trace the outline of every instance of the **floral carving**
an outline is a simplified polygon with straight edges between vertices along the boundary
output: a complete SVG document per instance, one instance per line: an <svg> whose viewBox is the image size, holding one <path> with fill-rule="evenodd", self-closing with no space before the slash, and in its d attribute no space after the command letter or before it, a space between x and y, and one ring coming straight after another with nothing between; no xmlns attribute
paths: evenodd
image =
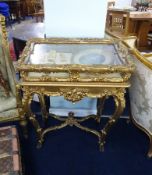
<svg viewBox="0 0 152 175"><path fill-rule="evenodd" d="M64 96L65 99L74 103L75 102L77 102L81 100L86 96L87 96L88 90L89 89L76 88L72 89L66 88L68 89L62 89L61 87L60 92L61 90L60 94Z"/></svg>

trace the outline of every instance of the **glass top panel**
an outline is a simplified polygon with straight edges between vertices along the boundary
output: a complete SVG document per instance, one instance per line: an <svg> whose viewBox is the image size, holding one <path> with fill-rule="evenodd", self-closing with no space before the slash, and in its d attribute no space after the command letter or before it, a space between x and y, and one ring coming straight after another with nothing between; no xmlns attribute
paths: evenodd
<svg viewBox="0 0 152 175"><path fill-rule="evenodd" d="M37 65L39 64L52 66L55 65L75 64L88 65L121 65L122 61L119 56L116 49L113 44L37 44L33 45L33 49L31 46L30 54L25 60L24 64L32 64Z"/></svg>

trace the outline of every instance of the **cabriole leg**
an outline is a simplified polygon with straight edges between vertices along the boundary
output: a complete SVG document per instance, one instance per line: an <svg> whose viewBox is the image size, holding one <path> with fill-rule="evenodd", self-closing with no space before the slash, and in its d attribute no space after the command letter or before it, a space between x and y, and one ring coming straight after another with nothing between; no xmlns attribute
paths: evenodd
<svg viewBox="0 0 152 175"><path fill-rule="evenodd" d="M102 113L104 105L104 101L105 103L106 96L101 97L103 98L97 98L97 115L96 119L99 124L100 122Z"/></svg>
<svg viewBox="0 0 152 175"><path fill-rule="evenodd" d="M119 96L119 94L116 96L115 94L114 99L116 108L114 113L113 115L109 120L105 126L101 131L101 135L102 137L101 141L99 145L101 150L104 150L104 146L106 137L109 131L114 124L115 122L116 124L116 122L122 113L125 107L125 100L124 95L122 92Z"/></svg>

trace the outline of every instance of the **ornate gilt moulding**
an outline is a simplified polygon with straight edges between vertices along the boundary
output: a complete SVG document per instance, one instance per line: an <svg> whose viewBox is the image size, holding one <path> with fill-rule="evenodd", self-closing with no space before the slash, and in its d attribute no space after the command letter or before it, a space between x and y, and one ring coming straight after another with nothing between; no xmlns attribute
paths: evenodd
<svg viewBox="0 0 152 175"><path fill-rule="evenodd" d="M129 49L119 41L108 40L98 39L80 39L52 38L50 39L31 39L27 44L23 52L19 61L18 68L21 74L21 77L24 82L92 82L115 83L127 83L134 69L134 66L130 60L130 58L132 55Z"/></svg>
<svg viewBox="0 0 152 175"><path fill-rule="evenodd" d="M24 119L28 118L33 125L36 131L39 145L41 145L44 139L44 137L48 132L60 129L68 125L73 126L73 125L87 132L89 132L97 136L99 140L99 147L103 150L105 142L105 139L112 125L117 121L125 107L125 91L130 85L129 79L134 69L134 66L130 60L133 56L130 49L119 40L115 41L98 39L67 39L55 38L53 39L33 39L29 41L19 61L18 67L21 77L21 83L18 85L23 89L22 110L21 112ZM44 98L45 96L62 96L67 100L73 103L75 103L81 100L85 97L93 98L97 98L97 115L93 115L87 116L82 119L78 119L75 117L73 112L70 112L68 118L64 119L51 113L50 116L63 122L61 124L52 127L42 128L39 122L31 110L31 103L34 94L37 94L41 105L42 117L45 121L49 117ZM100 123L100 119L105 100L110 96L112 96L115 103L115 110L113 114L102 130L91 129L83 125L80 123L92 117Z"/></svg>
<svg viewBox="0 0 152 175"><path fill-rule="evenodd" d="M0 14L0 23L1 25L0 30L2 34L2 37L5 39L3 41L7 43L8 42L7 39L7 33L5 23L5 17L4 16Z"/></svg>

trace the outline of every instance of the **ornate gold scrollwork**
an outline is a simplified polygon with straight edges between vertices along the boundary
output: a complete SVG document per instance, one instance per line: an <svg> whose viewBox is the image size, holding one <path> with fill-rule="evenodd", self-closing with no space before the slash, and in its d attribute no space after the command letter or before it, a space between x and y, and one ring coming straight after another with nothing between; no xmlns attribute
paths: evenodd
<svg viewBox="0 0 152 175"><path fill-rule="evenodd" d="M124 57L119 61L123 64L117 65L101 65L97 66L91 65L56 65L52 66L44 65L33 65L25 63L27 56L32 51L31 46L33 47L33 44L84 44L114 44L110 41L77 39L73 40L63 39L35 39L28 42L26 47L22 55L18 65L18 69L21 73L22 81L21 85L23 92L23 96L22 103L23 107L22 111L22 115L26 113L28 114L28 118L32 123L37 133L39 143L42 144L44 137L48 132L61 129L69 125L71 126L75 126L85 131L93 134L97 136L99 140L99 145L102 150L105 143L105 139L111 126L115 123L121 114L125 106L125 100L124 96L125 92L125 88L130 86L129 80L134 67L126 58L129 53L121 44L117 46L120 53L119 57ZM52 117L59 120L61 124L52 127L46 128L42 128L37 119L30 109L29 109L33 94L38 94L41 105L43 115L45 120L47 117L47 113L45 105L44 95L51 96L63 96L67 100L74 103L80 101L85 97L94 98L99 98L97 109L97 115L92 115L79 119L70 114L68 118L62 118L53 114L51 114ZM104 102L109 96L113 96L115 103L116 108L115 112L102 130L97 130L89 128L80 124L81 123L90 118L95 118L100 124L100 118L104 104ZM34 75L29 73L37 73Z"/></svg>
<svg viewBox="0 0 152 175"><path fill-rule="evenodd" d="M71 81L77 81L75 82L80 81L80 73L76 71L73 72L69 71L70 82Z"/></svg>
<svg viewBox="0 0 152 175"><path fill-rule="evenodd" d="M60 94L62 97L63 95L65 99L74 103L79 101L83 99L83 98L87 96L88 90L88 89L77 88L71 89L73 88L69 88L63 89L65 88L60 88Z"/></svg>
<svg viewBox="0 0 152 175"><path fill-rule="evenodd" d="M128 48L123 45L122 42L108 40L92 39L63 39L65 38L59 39L55 38L51 39L40 39L36 38L38 39L33 39L28 42L26 47L23 52L21 58L18 63L18 70L21 71L21 77L22 77L24 81L35 82L41 81L45 82L49 81L64 82L111 82L115 83L120 82L124 82L128 81L127 76L124 76L124 74L128 74L133 72L134 68L133 64L129 61L128 60L128 55L131 55ZM126 64L115 65L111 66L107 65L100 65L96 66L92 65L75 64L65 65L56 65L49 67L51 66L41 64L37 65L31 64L27 64L25 61L33 49L35 44L72 44L70 43L75 44L112 44L116 47L116 51L119 56L120 54L120 61ZM33 76L30 76L29 72L30 73L42 73L46 75ZM68 75L64 77L60 76L57 75L59 73L67 73ZM119 76L110 76L114 73L118 73L121 75ZM50 72L51 74L56 73L57 73L56 76L50 76ZM87 74L86 78L82 76L83 73Z"/></svg>

